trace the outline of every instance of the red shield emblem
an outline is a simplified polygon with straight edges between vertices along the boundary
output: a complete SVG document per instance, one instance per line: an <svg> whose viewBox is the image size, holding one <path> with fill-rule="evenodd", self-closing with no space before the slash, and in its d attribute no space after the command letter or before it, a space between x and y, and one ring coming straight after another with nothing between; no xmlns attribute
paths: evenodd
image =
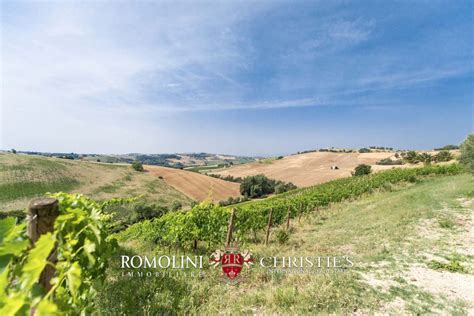
<svg viewBox="0 0 474 316"><path fill-rule="evenodd" d="M232 285L238 282L239 276L242 270L244 265L248 267L253 263L252 255L248 250L240 254L239 248L237 243L232 243L227 245L224 252L220 250L216 250L212 255L211 253L210 262L211 266L216 267L221 264L223 274Z"/></svg>
<svg viewBox="0 0 474 316"><path fill-rule="evenodd" d="M222 270L230 279L234 279L235 278L239 275L242 270L242 265L243 267L244 260L243 256L240 253L228 252L222 256Z"/></svg>

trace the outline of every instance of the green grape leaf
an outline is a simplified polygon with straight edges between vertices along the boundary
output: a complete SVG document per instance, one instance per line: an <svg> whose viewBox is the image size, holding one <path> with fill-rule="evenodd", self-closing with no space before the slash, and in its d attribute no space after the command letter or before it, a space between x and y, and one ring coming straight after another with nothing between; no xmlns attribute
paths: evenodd
<svg viewBox="0 0 474 316"><path fill-rule="evenodd" d="M29 244L29 240L14 240L6 242L0 244L0 256L11 254L15 256L19 255L19 254L27 248Z"/></svg>
<svg viewBox="0 0 474 316"><path fill-rule="evenodd" d="M0 219L0 243L8 236L14 227L16 223L16 219L13 217L6 217L8 218Z"/></svg>
<svg viewBox="0 0 474 316"><path fill-rule="evenodd" d="M58 315L58 307L52 302L48 300L42 300L37 306L35 315L40 316L49 316Z"/></svg>
<svg viewBox="0 0 474 316"><path fill-rule="evenodd" d="M5 301L5 305L3 305L0 309L0 315L5 316L12 316L16 315L19 310L25 305L26 301L26 296L23 294L19 295L17 295L12 297L8 297ZM4 303L3 302L4 299L2 294L2 296L0 296L0 302Z"/></svg>
<svg viewBox="0 0 474 316"><path fill-rule="evenodd" d="M0 274L0 302L2 302L2 301L6 295L6 288L8 285L8 274L9 270L7 265L7 268L3 270ZM1 303L0 305L1 307Z"/></svg>
<svg viewBox="0 0 474 316"><path fill-rule="evenodd" d="M81 284L81 268L78 262L74 262L71 266L66 273L66 277L68 281L70 291L73 296L75 296L77 291Z"/></svg>
<svg viewBox="0 0 474 316"><path fill-rule="evenodd" d="M34 248L29 251L26 262L22 270L22 274L20 280L21 287L24 289L30 289L37 281L40 275L47 263L47 259L49 255L54 247L55 241L55 235L48 233L41 236L35 244Z"/></svg>

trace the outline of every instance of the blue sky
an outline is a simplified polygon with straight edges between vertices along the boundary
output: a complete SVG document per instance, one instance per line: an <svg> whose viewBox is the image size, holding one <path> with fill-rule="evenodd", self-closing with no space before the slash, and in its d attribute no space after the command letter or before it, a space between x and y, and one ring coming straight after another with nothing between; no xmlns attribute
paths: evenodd
<svg viewBox="0 0 474 316"><path fill-rule="evenodd" d="M328 146L342 147L383 146L426 149L461 141L473 129L474 80L473 76L474 18L473 2L451 1L288 1L90 2L16 2L2 1L1 6L1 109L0 148L47 151L114 153L210 152L249 155L275 155Z"/></svg>

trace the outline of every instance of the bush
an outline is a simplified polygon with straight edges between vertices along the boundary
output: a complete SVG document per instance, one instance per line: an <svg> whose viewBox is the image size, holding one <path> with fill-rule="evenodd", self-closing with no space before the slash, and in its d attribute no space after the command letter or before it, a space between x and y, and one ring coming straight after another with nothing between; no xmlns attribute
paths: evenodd
<svg viewBox="0 0 474 316"><path fill-rule="evenodd" d="M456 145L446 145L440 148L436 148L434 149L435 151L448 150L455 150L460 148L460 146Z"/></svg>
<svg viewBox="0 0 474 316"><path fill-rule="evenodd" d="M466 139L462 144L460 148L461 152L460 158L459 159L461 163L466 169L472 173L474 173L474 134L469 134Z"/></svg>
<svg viewBox="0 0 474 316"><path fill-rule="evenodd" d="M415 151L410 151L404 154L404 160L408 163L415 164L419 162L418 155Z"/></svg>
<svg viewBox="0 0 474 316"><path fill-rule="evenodd" d="M142 172L143 170L144 172L143 164L139 161L134 161L132 164L132 168L136 171Z"/></svg>
<svg viewBox="0 0 474 316"><path fill-rule="evenodd" d="M381 160L376 163L378 165L402 165L403 163L404 162L400 159L393 160L389 158L386 158Z"/></svg>
<svg viewBox="0 0 474 316"><path fill-rule="evenodd" d="M133 210L135 214L134 213L134 218L131 220L134 222L142 221L143 220L150 219L162 216L168 212L167 208L163 206L153 205L148 205L141 203L134 205Z"/></svg>
<svg viewBox="0 0 474 316"><path fill-rule="evenodd" d="M206 174L209 176L220 179L227 181L239 183L242 183L243 179L240 177L234 177L230 175L224 176L219 175L221 174Z"/></svg>
<svg viewBox="0 0 474 316"><path fill-rule="evenodd" d="M275 186L275 193L278 194L286 192L297 188L297 186L290 182L289 183L285 183L281 181L278 181Z"/></svg>
<svg viewBox="0 0 474 316"><path fill-rule="evenodd" d="M279 244L283 244L287 243L289 239L289 235L288 231L287 231L283 229L280 229L276 231L275 236Z"/></svg>
<svg viewBox="0 0 474 316"><path fill-rule="evenodd" d="M413 175L408 177L408 182L412 183L416 183L418 181L416 177L416 176Z"/></svg>
<svg viewBox="0 0 474 316"><path fill-rule="evenodd" d="M276 193L282 193L297 188L294 184L290 183L286 183L281 181L277 181L270 179L263 175L258 175L254 176L251 176L244 178L240 186L240 193L245 196L251 198L256 198L265 196L269 194Z"/></svg>
<svg viewBox="0 0 474 316"><path fill-rule="evenodd" d="M426 164L431 164L432 161L434 161L434 157L431 154L427 153L423 153L419 155L418 155L417 159L422 162Z"/></svg>
<svg viewBox="0 0 474 316"><path fill-rule="evenodd" d="M172 204L171 209L172 211L176 211L182 208L182 203L178 201L174 201Z"/></svg>
<svg viewBox="0 0 474 316"><path fill-rule="evenodd" d="M371 171L371 166L364 164L359 164L354 170L352 174L354 176L361 176L370 174L372 170Z"/></svg>
<svg viewBox="0 0 474 316"><path fill-rule="evenodd" d="M359 153L369 153L372 151L370 149L366 148L361 148L360 150L359 148Z"/></svg>
<svg viewBox="0 0 474 316"><path fill-rule="evenodd" d="M449 151L445 150L441 150L434 158L434 160L437 162L446 162L451 160L454 158L452 154Z"/></svg>
<svg viewBox="0 0 474 316"><path fill-rule="evenodd" d="M428 267L429 267L434 270L445 270L450 272L459 273L463 273L467 274L469 273L468 269L467 269L458 262L460 261L452 260L448 263L444 263L437 261L433 260L428 263Z"/></svg>

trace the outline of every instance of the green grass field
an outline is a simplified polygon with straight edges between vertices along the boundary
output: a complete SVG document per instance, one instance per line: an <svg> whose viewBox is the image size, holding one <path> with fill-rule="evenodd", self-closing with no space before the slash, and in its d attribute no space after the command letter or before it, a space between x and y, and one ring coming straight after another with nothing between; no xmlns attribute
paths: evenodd
<svg viewBox="0 0 474 316"><path fill-rule="evenodd" d="M103 200L115 197L131 197L143 194L143 200L150 203L156 203L169 208L176 200L184 206L190 205L190 199L166 184L163 180L146 173L136 172L126 165L116 165L90 162L72 161L56 158L39 157L17 154L0 154L0 210L13 210L24 209L33 197L42 195L48 192L56 192L61 191L73 193L75 192L84 194L98 200Z"/></svg>
<svg viewBox="0 0 474 316"><path fill-rule="evenodd" d="M258 314L361 313L421 314L425 313L466 314L472 311L473 306L474 262L472 230L474 218L474 178L467 174L426 178L417 183L395 186L353 202L344 202L303 217L300 225L297 220L291 223L289 240L282 244L278 243L275 236L283 228L276 227L272 230L270 246L263 246L263 235L256 236L260 242L242 245L241 249L250 249L256 259L265 256L352 256L355 266L347 271L314 275L298 275L270 274L262 268L254 267L244 273L244 279L238 286L229 286L219 281L219 270L208 270L206 277L190 279L145 277L141 278L122 277L118 268L119 255L109 270L106 286L96 299L103 313L112 315L127 314L141 314L145 315L187 313L214 314ZM158 255L170 252L139 240L129 240L122 243L120 254Z"/></svg>

